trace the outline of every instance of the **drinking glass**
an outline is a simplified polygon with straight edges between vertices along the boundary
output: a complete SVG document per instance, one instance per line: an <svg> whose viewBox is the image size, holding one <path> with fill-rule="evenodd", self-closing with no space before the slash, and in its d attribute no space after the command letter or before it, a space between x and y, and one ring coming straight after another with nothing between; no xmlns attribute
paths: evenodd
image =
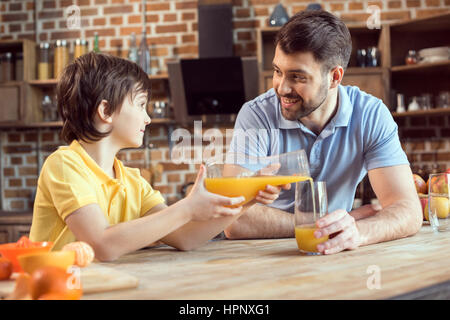
<svg viewBox="0 0 450 320"><path fill-rule="evenodd" d="M440 173L436 174L430 174L429 177L428 204L427 203L428 209L429 221L434 231L445 231L449 229L449 219L450 221L449 212L449 188L450 174L444 173Z"/></svg>
<svg viewBox="0 0 450 320"><path fill-rule="evenodd" d="M366 50L364 49L358 49L357 52L357 63L358 67L366 67Z"/></svg>
<svg viewBox="0 0 450 320"><path fill-rule="evenodd" d="M326 215L328 211L328 206L326 184L324 181L310 181L301 181L296 183L295 210L295 234L298 247L301 253L308 255L318 255L322 254L317 249L317 245L328 240L328 236L317 238L314 235L315 230L317 230L316 221Z"/></svg>
<svg viewBox="0 0 450 320"><path fill-rule="evenodd" d="M254 199L260 190L264 190L267 185L277 186L305 180L310 178L308 159L304 150L299 150L293 152L285 153L273 156L263 157L252 157L247 155L236 153L228 153L223 160L215 159L206 163L206 173L205 186L208 191L228 197L235 197L244 196L246 200L238 205L243 205Z"/></svg>
<svg viewBox="0 0 450 320"><path fill-rule="evenodd" d="M366 66L369 67L376 67L380 65L380 50L376 47L369 47L368 49L367 47L366 60Z"/></svg>

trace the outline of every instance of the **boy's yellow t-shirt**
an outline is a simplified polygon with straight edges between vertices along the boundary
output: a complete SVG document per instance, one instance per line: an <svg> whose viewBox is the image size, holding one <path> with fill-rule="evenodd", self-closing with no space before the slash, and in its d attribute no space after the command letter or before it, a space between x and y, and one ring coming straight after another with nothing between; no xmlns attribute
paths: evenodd
<svg viewBox="0 0 450 320"><path fill-rule="evenodd" d="M53 250L58 250L68 243L77 240L66 224L65 219L76 210L89 204L98 203L110 225L132 220L141 217L148 211L157 204L164 203L164 199L159 191L153 190L149 183L140 175L139 169L125 167L120 160L114 158L115 179L107 175L87 153L76 139L70 145L61 147L47 158L42 168L39 178L33 212L33 217L29 240L36 241L54 241Z"/></svg>

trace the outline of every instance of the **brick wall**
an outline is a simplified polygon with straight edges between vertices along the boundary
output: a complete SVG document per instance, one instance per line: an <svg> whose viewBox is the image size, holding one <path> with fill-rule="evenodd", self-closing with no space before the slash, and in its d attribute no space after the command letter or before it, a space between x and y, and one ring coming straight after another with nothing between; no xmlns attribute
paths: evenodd
<svg viewBox="0 0 450 320"><path fill-rule="evenodd" d="M38 42L83 37L89 40L91 48L94 32L99 32L101 50L126 57L131 32L137 32L139 44L141 27L140 0L45 0L41 1L23 0L0 0L0 39L13 39L28 38ZM59 138L59 129L22 130L14 129L0 130L1 168L1 209L6 210L31 210L40 166L48 155L63 143ZM153 73L166 71L165 63L172 59L198 57L197 14L197 2L189 0L147 0L147 23L148 43L151 48ZM153 186L162 192L168 202L172 203L180 198L183 184L194 180L197 167L193 164L173 165L169 155L167 126L151 125L146 134L148 143L153 144L154 149L121 150L119 157L126 165L141 168L163 168L163 173L154 177ZM430 117L423 120L419 118L399 120L403 146L414 166L430 166L437 162L442 169L450 167L450 122L448 118ZM365 21L369 15L366 11L369 5L376 4L381 8L381 18L383 22L420 17L441 13L450 9L450 0L407 0L379 1L356 0L352 1L322 0L324 8L334 13L348 23ZM256 28L267 25L268 17L279 0L233 0L234 30L234 50L236 55L251 56L256 54ZM66 29L65 7L75 3L81 7L81 30L70 30ZM306 7L310 0L283 0L283 4L290 15ZM428 139L431 130L436 138Z"/></svg>
<svg viewBox="0 0 450 320"><path fill-rule="evenodd" d="M403 149L408 156L413 172L418 173L421 168L424 172L421 174L425 176L434 169L442 172L450 167L450 116L440 116L426 116L406 118L396 119L399 126L399 134L402 140Z"/></svg>

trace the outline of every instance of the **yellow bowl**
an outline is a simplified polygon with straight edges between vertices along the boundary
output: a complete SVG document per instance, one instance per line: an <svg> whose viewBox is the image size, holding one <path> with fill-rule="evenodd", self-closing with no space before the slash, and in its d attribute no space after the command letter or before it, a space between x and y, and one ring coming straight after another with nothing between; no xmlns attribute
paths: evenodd
<svg viewBox="0 0 450 320"><path fill-rule="evenodd" d="M32 274L36 270L43 267L50 266L58 267L67 270L68 267L74 264L75 260L75 251L55 251L53 252L39 253L22 255L18 257L20 265L25 272Z"/></svg>

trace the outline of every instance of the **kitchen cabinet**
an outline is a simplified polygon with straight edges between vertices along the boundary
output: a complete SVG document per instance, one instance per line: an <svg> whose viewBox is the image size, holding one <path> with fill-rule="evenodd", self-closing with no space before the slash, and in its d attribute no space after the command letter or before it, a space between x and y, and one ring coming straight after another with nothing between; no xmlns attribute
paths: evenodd
<svg viewBox="0 0 450 320"><path fill-rule="evenodd" d="M388 26L389 52L389 61L391 76L391 97L395 100L395 95L399 93L405 95L405 103L407 106L412 96L419 96L423 94L431 94L433 98L433 108L429 110L409 111L400 114L394 113L394 117L412 116L435 115L450 114L450 109L436 109L435 99L441 91L449 91L450 85L450 60L433 61L426 63L421 63L410 65L405 65L405 58L409 50L414 50L418 52L422 49L428 48L449 46L448 37L450 33L450 13L446 13L441 15L395 23Z"/></svg>
<svg viewBox="0 0 450 320"><path fill-rule="evenodd" d="M7 81L0 81L0 95L2 98L0 102L0 124L11 123L25 123L41 120L41 113L37 105L34 100L35 93L29 84L28 81L34 78L36 63L36 58L35 43L29 40L24 39L22 40L0 40L0 54L11 53L14 58L21 54L23 58L21 63L22 67L16 69L16 62L12 58L12 67L14 70L14 78Z"/></svg>

